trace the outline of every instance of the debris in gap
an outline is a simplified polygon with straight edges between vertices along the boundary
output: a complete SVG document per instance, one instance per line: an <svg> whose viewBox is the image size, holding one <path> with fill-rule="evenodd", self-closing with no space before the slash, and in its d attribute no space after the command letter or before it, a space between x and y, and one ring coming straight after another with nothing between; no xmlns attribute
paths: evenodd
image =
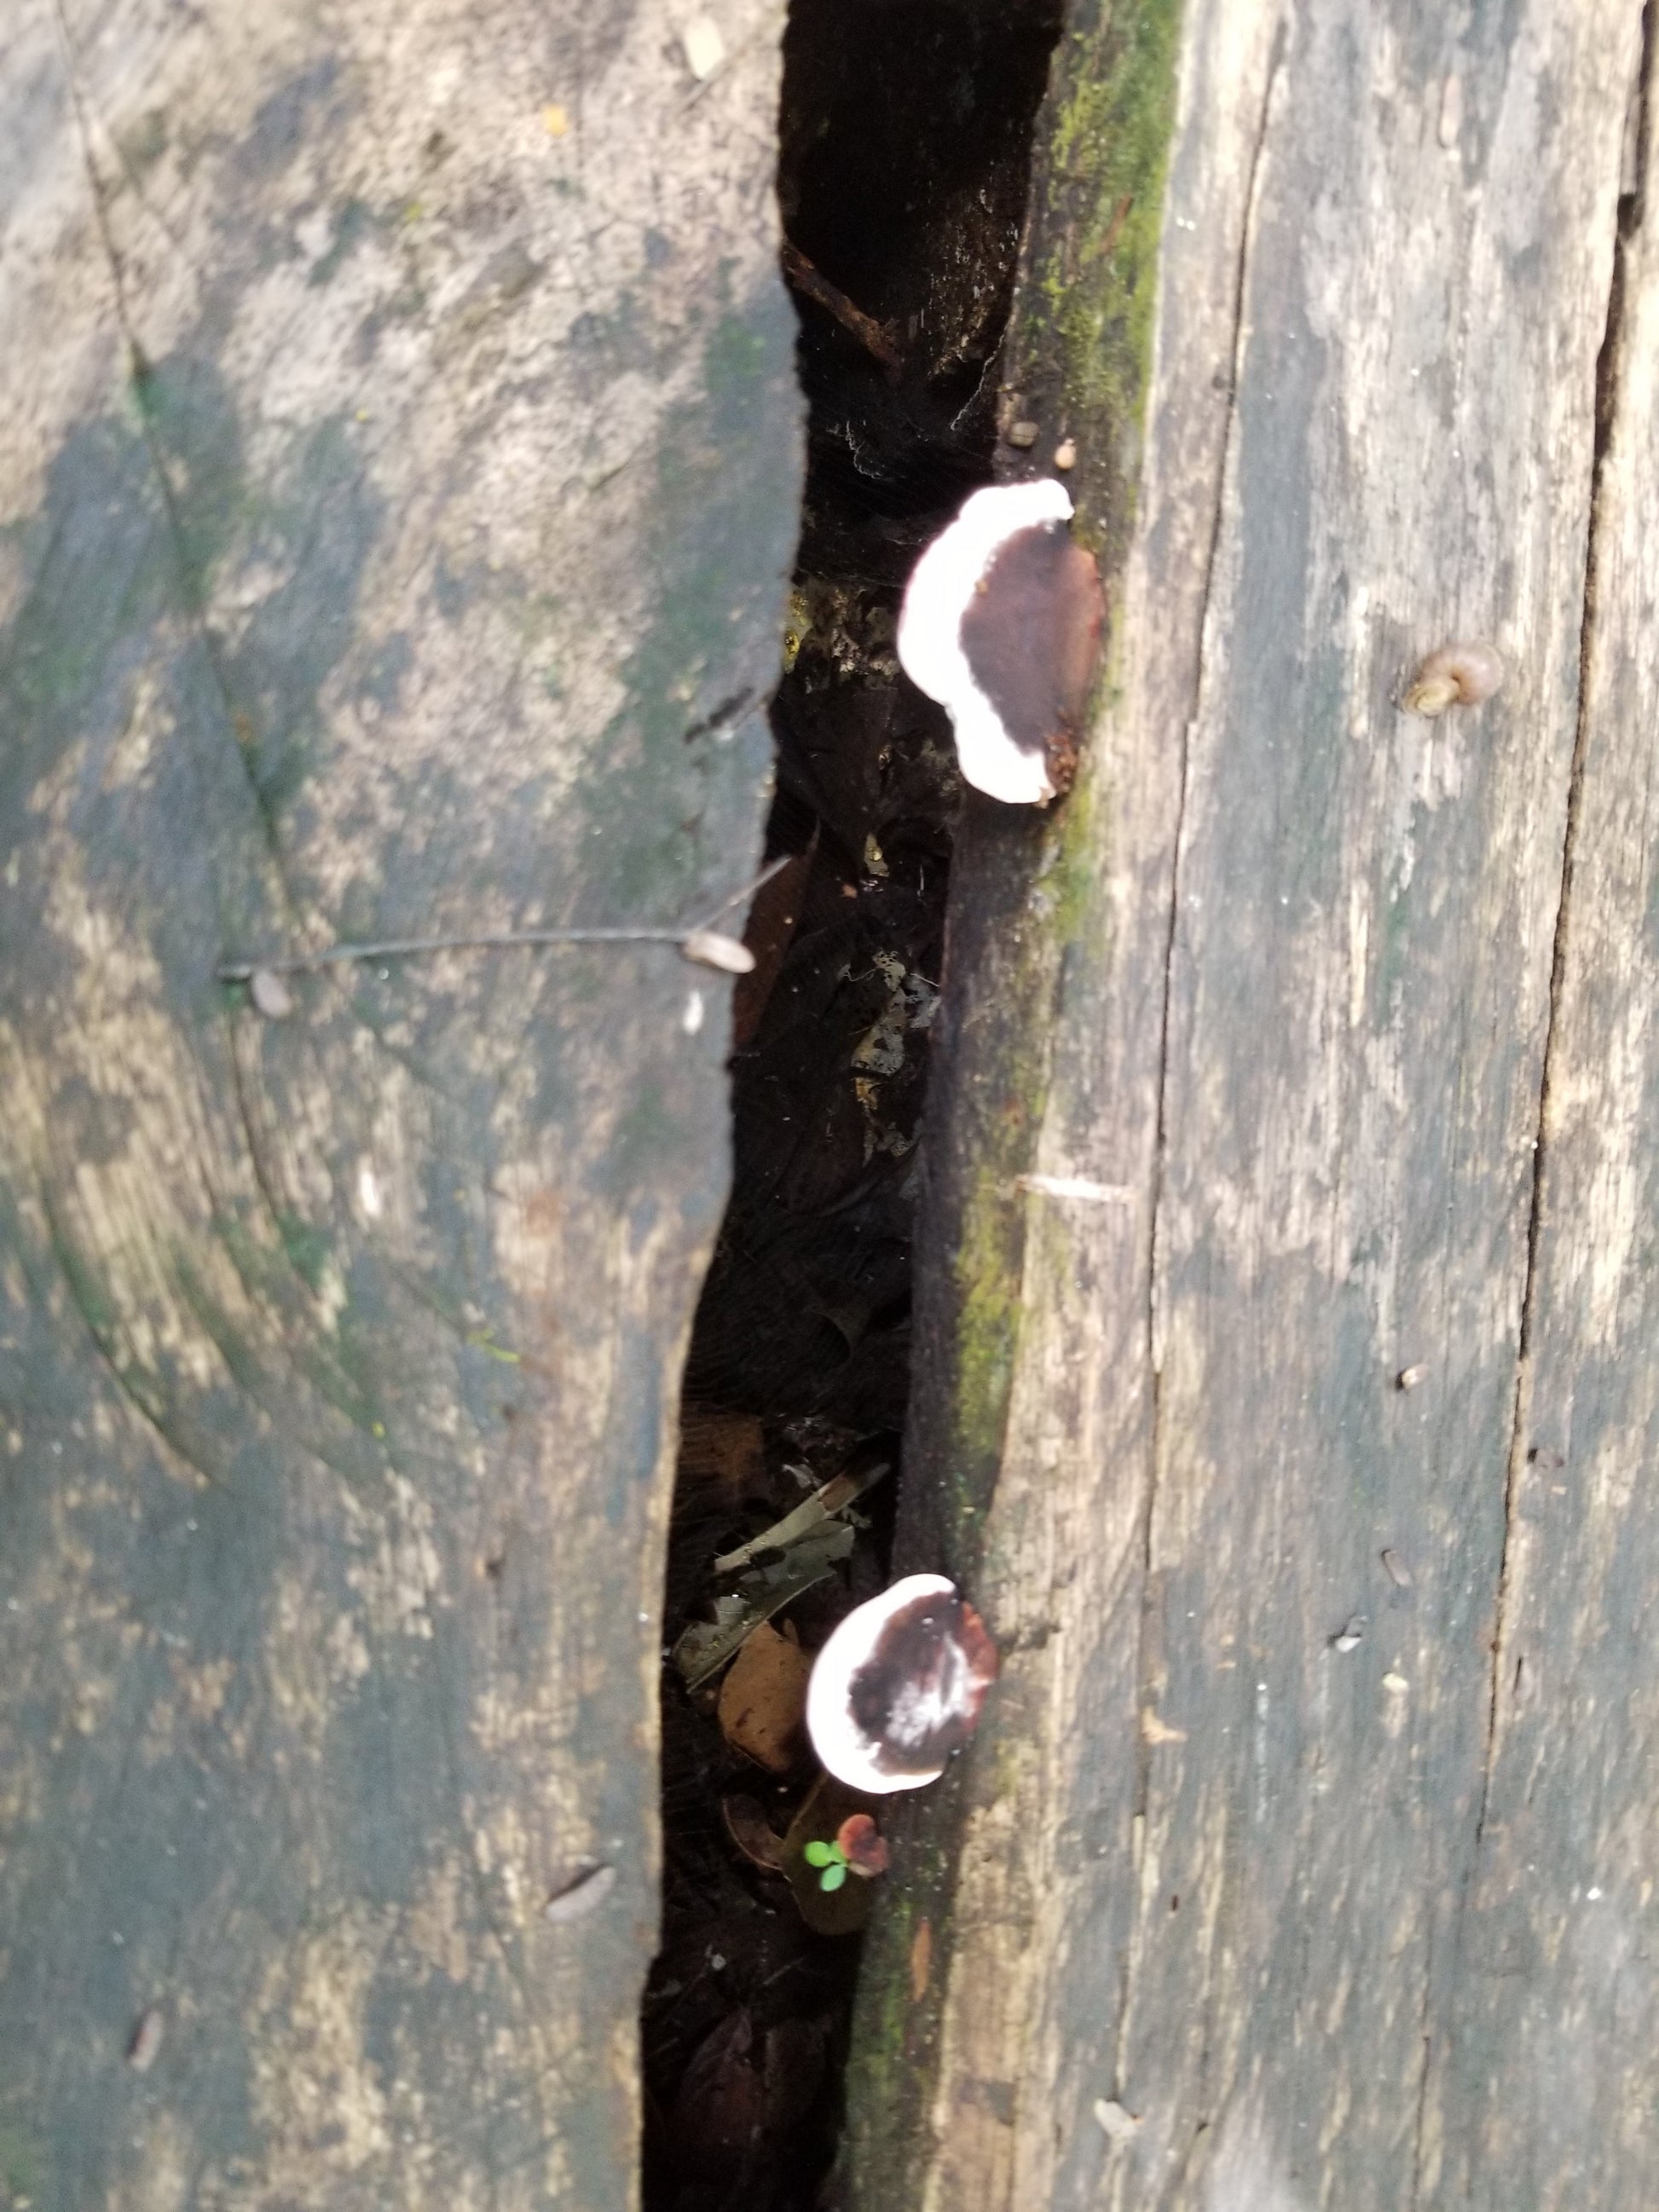
<svg viewBox="0 0 1659 2212"><path fill-rule="evenodd" d="M664 1903L660 1950L642 2009L648 2212L820 2212L840 2116L824 2060L843 2051L860 1924L880 1884L852 1876L884 1803L823 1775L757 1766L720 1729L717 1685L760 1621L811 1654L885 1583L893 1484L872 1484L848 1510L826 1516L838 1479L896 1459L909 1380L911 1249L933 1005L944 962L943 913L963 781L947 714L902 677L896 634L904 582L927 544L997 468L998 367L1026 191L1030 132L1060 21L1051 0L1012 11L892 6L891 0L791 0L786 40L779 185L811 417L801 538L772 711L778 778L766 849L791 860L742 933L756 964L733 991L733 1189L694 1328L664 1602L665 1639L681 1661L711 1662L696 1689L670 1664L662 1691ZM802 1548L828 1540L848 1547L791 1595ZM842 1851L848 1872L828 1893L805 1844ZM691 1433L711 1415L726 1423L718 1449ZM721 1002L708 991L705 1042ZM817 1528L789 1522L808 1504Z"/></svg>
<svg viewBox="0 0 1659 2212"><path fill-rule="evenodd" d="M768 1552L784 1553L843 1512L890 1472L890 1462L878 1458L856 1470L840 1474L814 1490L811 1497L783 1517L734 1550L714 1559L714 1572L723 1575L740 1570Z"/></svg>
<svg viewBox="0 0 1659 2212"><path fill-rule="evenodd" d="M776 2141L812 2103L822 2081L824 2057L823 2030L814 2022L787 2020L768 2030L758 2054L753 2014L741 2007L707 2036L688 2065L673 2112L675 2132L689 2173L732 2185L734 2180L751 2183L775 2154Z"/></svg>
<svg viewBox="0 0 1659 2212"><path fill-rule="evenodd" d="M890 329L859 308L839 289L829 282L799 249L786 239L781 250L781 264L787 280L798 290L825 308L890 375L897 376L902 369L902 360Z"/></svg>
<svg viewBox="0 0 1659 2212"><path fill-rule="evenodd" d="M690 1622L672 1649L671 1658L689 1690L696 1691L732 1660L757 1625L769 1620L830 1573L852 1552L854 1531L848 1524L836 1523L796 1546L787 1553L740 1576L733 1589L715 1597L712 1620Z"/></svg>
<svg viewBox="0 0 1659 2212"><path fill-rule="evenodd" d="M732 1509L765 1480L765 1447L763 1426L757 1416L700 1406L688 1401L682 1407L677 1479L683 1484L695 1485L706 1501L711 1496Z"/></svg>
<svg viewBox="0 0 1659 2212"><path fill-rule="evenodd" d="M945 1577L915 1574L847 1615L817 1657L808 1692L807 1723L814 1749L829 1773L860 1791L878 1795L921 1787L939 1778L949 1758L970 1741L999 1664L996 1648L978 1615Z"/></svg>
<svg viewBox="0 0 1659 2212"><path fill-rule="evenodd" d="M793 939L817 853L817 833L815 828L803 852L794 855L756 897L744 933L744 942L755 958L751 972L739 978L734 988L732 1007L732 1044L739 1051L754 1037Z"/></svg>
<svg viewBox="0 0 1659 2212"><path fill-rule="evenodd" d="M723 1736L732 1748L775 1775L786 1775L801 1761L805 1747L804 1729L806 1687L812 1664L797 1640L763 1622L753 1627L722 1680L716 1714Z"/></svg>
<svg viewBox="0 0 1659 2212"><path fill-rule="evenodd" d="M827 1774L819 1778L802 1804L783 1842L782 1865L796 1905L805 1924L816 1933L834 1938L854 1934L864 1926L871 1906L872 1884L866 1881L845 1881L826 1887L822 1878L826 1867L823 1850L835 1844L848 1820L868 1813L868 1798Z"/></svg>
<svg viewBox="0 0 1659 2212"><path fill-rule="evenodd" d="M919 561L908 585L896 638L900 661L918 688L947 708L963 777L977 788L1006 803L1044 805L1070 787L1084 710L1097 655L1105 606L1093 557L1066 534L1073 501L1057 479L1047 478L977 491Z"/></svg>
<svg viewBox="0 0 1659 2212"><path fill-rule="evenodd" d="M750 1864L769 1874L782 1871L784 1838L773 1828L762 1805L751 1796L734 1793L721 1798L721 1812L727 1834Z"/></svg>
<svg viewBox="0 0 1659 2212"><path fill-rule="evenodd" d="M1413 1585L1413 1577L1410 1571L1396 1551L1391 1548L1384 1548L1380 1554L1382 1563L1391 1581L1399 1588L1408 1590Z"/></svg>
<svg viewBox="0 0 1659 2212"><path fill-rule="evenodd" d="M806 594L797 586L790 593L782 644L782 670L785 676L792 672L802 646L812 626L811 607Z"/></svg>
<svg viewBox="0 0 1659 2212"><path fill-rule="evenodd" d="M1358 1648L1363 1640L1367 1623L1366 1615L1356 1614L1349 1618L1343 1628L1329 1638L1331 1648L1339 1654L1346 1654Z"/></svg>

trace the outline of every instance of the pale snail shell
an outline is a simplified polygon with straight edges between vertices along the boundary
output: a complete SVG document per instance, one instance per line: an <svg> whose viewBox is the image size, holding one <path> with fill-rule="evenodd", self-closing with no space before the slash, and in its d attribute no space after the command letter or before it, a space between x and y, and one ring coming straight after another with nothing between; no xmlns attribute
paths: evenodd
<svg viewBox="0 0 1659 2212"><path fill-rule="evenodd" d="M1404 693L1401 703L1406 710L1428 718L1437 717L1454 705L1476 705L1491 697L1501 687L1505 673L1504 663L1494 647L1483 642L1450 643L1429 654L1420 665Z"/></svg>

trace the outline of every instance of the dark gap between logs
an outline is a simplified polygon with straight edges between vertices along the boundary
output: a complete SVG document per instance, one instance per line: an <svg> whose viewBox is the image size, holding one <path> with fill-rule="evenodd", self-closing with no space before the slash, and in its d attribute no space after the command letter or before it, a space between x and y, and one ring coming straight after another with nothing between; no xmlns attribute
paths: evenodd
<svg viewBox="0 0 1659 2212"><path fill-rule="evenodd" d="M912 1243L929 1026L940 978L945 898L959 788L945 717L899 676L892 645L900 590L921 547L992 471L1000 345L1010 303L1035 118L1059 24L1058 9L978 0L793 0L785 41L780 178L784 271L800 313L799 370L810 407L808 476L783 677L773 708L778 777L766 854L801 855L757 900L748 936L758 965L738 987L733 1024L734 1188L696 1318L687 1372L664 1613L669 1648L732 1587L712 1564L799 1504L815 1485L886 1462L894 1471L859 1498L851 1554L771 1620L802 1657L772 1650L784 1672L799 1670L843 1612L884 1585L908 1389ZM850 1880L828 1905L795 1849L792 1879L757 1863L807 1804L817 1771L804 1743L774 1772L730 1747L714 1706L720 1683L692 1694L668 1663L662 1691L664 1898L661 1949L643 2003L647 2212L818 2212L829 2204L861 1912L878 1885Z"/></svg>

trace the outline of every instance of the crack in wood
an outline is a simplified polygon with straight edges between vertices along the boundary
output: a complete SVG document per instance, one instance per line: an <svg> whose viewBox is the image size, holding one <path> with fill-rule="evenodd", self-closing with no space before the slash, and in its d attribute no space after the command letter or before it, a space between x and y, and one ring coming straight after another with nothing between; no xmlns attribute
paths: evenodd
<svg viewBox="0 0 1659 2212"><path fill-rule="evenodd" d="M1480 1802L1468 1881L1474 1881L1485 1839L1492 1776L1505 1704L1503 1689L1513 1575L1513 1538L1521 1471L1525 1465L1532 1400L1532 1368L1541 1227L1549 1162L1549 1133L1566 966L1589 735L1589 675L1595 643L1604 484L1610 438L1624 367L1622 355L1629 245L1641 222L1640 193L1621 195L1618 201L1606 321L1595 371L1595 422L1582 603L1576 725L1571 763L1528 1208L1511 1432L1504 1494L1504 1522L1491 1648L1490 1689ZM1655 42L1652 0L1644 6L1634 100L1638 147L1647 146Z"/></svg>
<svg viewBox="0 0 1659 2212"><path fill-rule="evenodd" d="M1148 1225L1146 1354L1152 1395L1150 1469L1138 1540L1142 1601L1136 1676L1138 1717L1153 1705L1152 1653L1158 1588L1152 1568L1153 1535L1164 1443L1159 1245L1168 1153L1167 1120L1172 987L1179 924L1192 732L1198 719L1207 676L1206 639L1227 506L1227 484L1237 429L1237 395L1244 343L1244 311L1252 246L1256 235L1261 206L1261 174L1274 98L1285 64L1287 25L1281 15L1271 43L1243 201L1232 295L1227 418L1218 459L1197 628L1199 647L1190 712L1181 726L1170 895L1163 959L1152 1182ZM1139 1944L1138 1926L1126 1953L1114 2045L1114 2080L1122 2087ZM1153 1743L1144 1725L1136 1725L1137 1776L1132 1820L1143 1842L1150 1799Z"/></svg>

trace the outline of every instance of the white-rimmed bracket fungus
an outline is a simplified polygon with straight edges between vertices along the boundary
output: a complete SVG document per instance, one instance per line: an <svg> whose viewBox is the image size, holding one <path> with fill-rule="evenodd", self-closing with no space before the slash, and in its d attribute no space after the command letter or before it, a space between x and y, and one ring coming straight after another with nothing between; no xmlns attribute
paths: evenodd
<svg viewBox="0 0 1659 2212"><path fill-rule="evenodd" d="M886 1794L924 1785L939 1778L950 1757L970 1740L998 1666L997 1650L984 1625L947 1577L914 1574L852 1612L841 1622L818 1654L808 1687L806 1718L813 1748L828 1773L849 1787L869 1794Z"/></svg>
<svg viewBox="0 0 1659 2212"><path fill-rule="evenodd" d="M1045 805L1070 785L1103 619L1103 597L1094 561L1069 535L1072 500L1058 480L1048 478L979 490L921 556L908 584L897 631L897 655L910 680L951 714L963 776L976 788L1006 803Z"/></svg>

